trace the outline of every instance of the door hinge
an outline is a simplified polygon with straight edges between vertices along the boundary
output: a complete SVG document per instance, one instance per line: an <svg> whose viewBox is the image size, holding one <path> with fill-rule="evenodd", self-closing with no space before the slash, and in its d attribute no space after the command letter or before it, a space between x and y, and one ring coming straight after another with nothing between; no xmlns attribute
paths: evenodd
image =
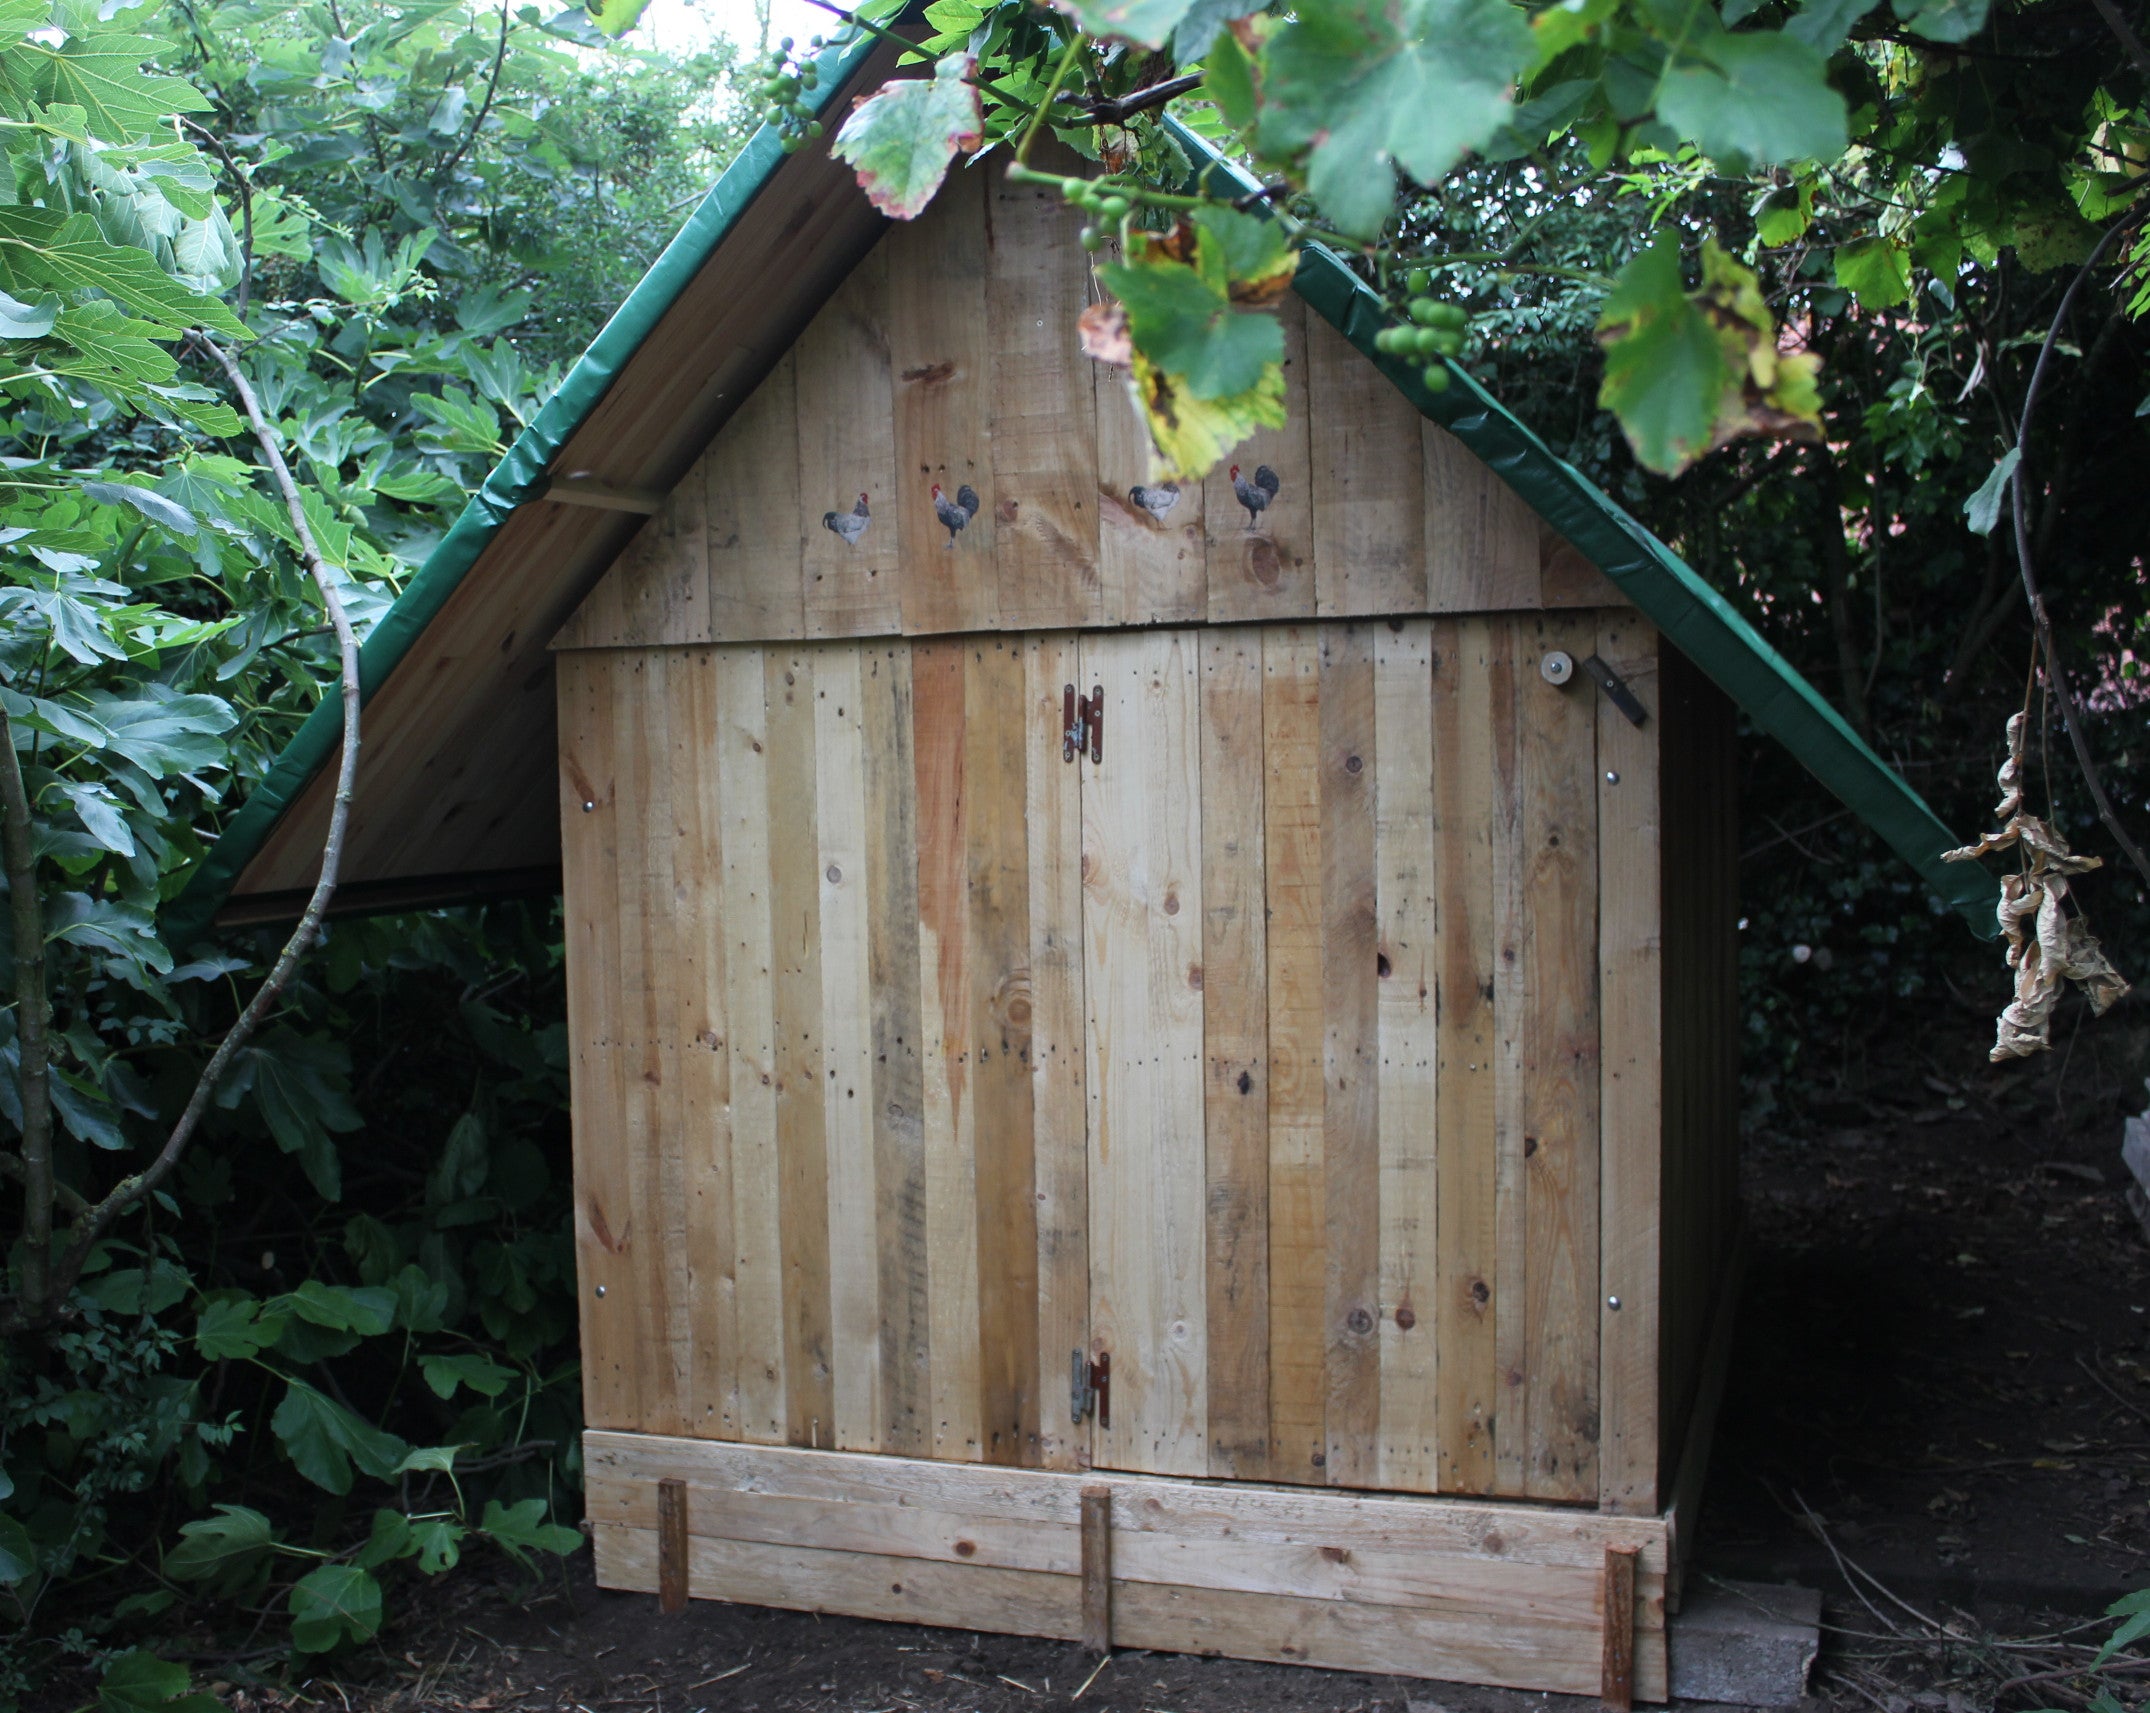
<svg viewBox="0 0 2150 1713"><path fill-rule="evenodd" d="M1110 1428L1110 1354L1103 1353L1093 1362L1087 1361L1082 1349L1071 1350L1071 1420L1077 1425L1093 1412L1099 1427Z"/></svg>
<svg viewBox="0 0 2150 1713"><path fill-rule="evenodd" d="M1078 697L1074 684L1064 685L1063 704L1063 761L1072 762L1087 749L1094 765L1102 762L1102 727L1103 705L1101 685L1095 687L1088 698Z"/></svg>

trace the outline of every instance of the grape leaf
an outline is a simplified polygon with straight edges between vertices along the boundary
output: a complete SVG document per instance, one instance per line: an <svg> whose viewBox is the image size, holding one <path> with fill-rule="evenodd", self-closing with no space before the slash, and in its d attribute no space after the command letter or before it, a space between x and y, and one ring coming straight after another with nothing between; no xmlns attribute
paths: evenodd
<svg viewBox="0 0 2150 1713"><path fill-rule="evenodd" d="M1834 256L1834 281L1852 292L1863 309L1876 310L1905 303L1910 297L1910 257L1907 248L1879 234L1856 238L1838 247Z"/></svg>
<svg viewBox="0 0 2150 1713"><path fill-rule="evenodd" d="M1938 42L1960 43L1977 34L1985 26L1990 0L1895 0L1894 9L1898 17L1916 34Z"/></svg>
<svg viewBox="0 0 2150 1713"><path fill-rule="evenodd" d="M603 35L615 38L622 36L637 23L651 0L585 0L585 10L592 22Z"/></svg>
<svg viewBox="0 0 2150 1713"><path fill-rule="evenodd" d="M1266 365L1253 388L1234 396L1203 400L1195 397L1137 348L1132 357L1130 388L1152 438L1151 480L1190 482L1202 478L1231 448L1259 428L1283 428L1285 421L1285 383L1281 364Z"/></svg>
<svg viewBox="0 0 2150 1713"><path fill-rule="evenodd" d="M1136 351L1173 380L1176 389L1202 401L1241 395L1259 384L1264 370L1282 363L1283 331L1273 317L1235 311L1226 292L1190 266L1166 259L1109 265L1099 270L1102 283L1122 301Z"/></svg>
<svg viewBox="0 0 2150 1713"><path fill-rule="evenodd" d="M1163 46L1196 0L1053 0L1059 9L1071 15L1089 35L1118 38L1152 48Z"/></svg>
<svg viewBox="0 0 2150 1713"><path fill-rule="evenodd" d="M922 212L938 189L957 153L977 146L982 139L982 115L978 91L967 81L976 63L971 54L959 53L941 58L931 79L894 79L853 110L836 137L833 153L851 165L874 207L892 218L910 220Z"/></svg>
<svg viewBox="0 0 2150 1713"><path fill-rule="evenodd" d="M1306 188L1339 229L1356 237L1375 237L1394 206L1396 165L1422 184L1435 184L1467 151L1483 146L1508 118L1510 86L1533 50L1530 28L1522 11L1505 0L1307 0L1264 48L1259 145L1276 160L1310 149Z"/></svg>
<svg viewBox="0 0 2150 1713"><path fill-rule="evenodd" d="M1835 158L1847 142L1847 111L1843 97L1826 83L1826 56L1786 32L1752 31L1706 38L1692 50L1700 57L1667 71L1658 96L1657 117L1711 157L1761 162Z"/></svg>
<svg viewBox="0 0 2150 1713"><path fill-rule="evenodd" d="M382 1598L380 1585L369 1571L349 1564L325 1564L312 1571L292 1588L286 1604L292 1615L292 1644L300 1652L326 1653L346 1641L365 1641L378 1632L382 1619Z"/></svg>

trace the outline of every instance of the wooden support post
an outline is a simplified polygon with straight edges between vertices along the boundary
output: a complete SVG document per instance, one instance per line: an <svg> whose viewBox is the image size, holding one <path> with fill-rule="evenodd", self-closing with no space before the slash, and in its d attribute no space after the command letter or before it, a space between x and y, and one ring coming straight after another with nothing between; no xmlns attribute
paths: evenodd
<svg viewBox="0 0 2150 1713"><path fill-rule="evenodd" d="M658 1482L657 1525L658 1586L661 1613L674 1616L686 1608L689 1593L688 1514L687 1485L682 1479L666 1478Z"/></svg>
<svg viewBox="0 0 2150 1713"><path fill-rule="evenodd" d="M1083 1487L1080 1497L1081 1595L1082 1643L1087 1652L1102 1656L1111 1651L1111 1538L1109 1486L1094 1484Z"/></svg>
<svg viewBox="0 0 2150 1713"><path fill-rule="evenodd" d="M1611 1713L1630 1713L1634 1697L1635 1663L1635 1621L1637 1548L1609 1546L1605 1550L1603 1581L1603 1607L1602 1702Z"/></svg>

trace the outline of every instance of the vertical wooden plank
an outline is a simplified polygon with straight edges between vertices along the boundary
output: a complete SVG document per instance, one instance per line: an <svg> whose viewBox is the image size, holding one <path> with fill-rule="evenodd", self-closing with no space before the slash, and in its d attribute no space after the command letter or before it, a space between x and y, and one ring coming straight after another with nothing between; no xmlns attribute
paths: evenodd
<svg viewBox="0 0 2150 1713"><path fill-rule="evenodd" d="M1475 618L1434 624L1434 806L1438 872L1435 1146L1437 1165L1436 1315L1439 1488L1448 1492L1488 1493L1494 1489L1494 1443L1501 1407L1497 1344L1499 1275L1496 1134L1496 943L1493 916L1494 793L1511 770L1496 764L1495 740L1511 731L1512 720L1494 721L1496 684L1505 697L1511 674L1504 645L1497 652L1488 620Z"/></svg>
<svg viewBox="0 0 2150 1713"><path fill-rule="evenodd" d="M1105 1485L1085 1485L1080 1494L1081 1635L1084 1650L1098 1656L1109 1654L1111 1647L1111 1489Z"/></svg>
<svg viewBox="0 0 2150 1713"><path fill-rule="evenodd" d="M976 1461L980 1456L979 1288L974 1080L970 1045L974 981L969 967L967 827L970 795L965 788L965 688L969 646L960 640L919 643L913 650L914 759L917 779L918 919L925 1183L925 1254L927 1269L931 1426L929 1455L949 1461Z"/></svg>
<svg viewBox="0 0 2150 1713"><path fill-rule="evenodd" d="M1282 429L1257 431L1205 479L1203 495L1208 613L1210 621L1311 618L1315 611L1312 464L1309 448L1308 327L1321 321L1294 295L1276 306L1285 337L1286 425ZM1277 472L1280 489L1267 508L1251 521L1236 497L1228 471L1235 461L1249 480L1264 463Z"/></svg>
<svg viewBox="0 0 2150 1713"><path fill-rule="evenodd" d="M1162 484L1150 480L1150 439L1123 370L1093 364L1099 483L1101 616L1106 624L1199 623L1207 611L1207 547L1205 539L1205 484ZM1136 499L1138 489L1150 496L1149 506Z"/></svg>
<svg viewBox="0 0 2150 1713"><path fill-rule="evenodd" d="M1581 672L1558 689L1539 676L1538 664L1549 649L1580 659L1596 647L1596 619L1585 612L1513 620L1519 769L1520 961L1516 1108L1522 1134L1524 1327L1519 1368L1524 1415L1523 1492L1535 1498L1574 1500L1597 1497L1599 1246L1597 947L1597 795L1593 783L1598 692Z"/></svg>
<svg viewBox="0 0 2150 1713"><path fill-rule="evenodd" d="M801 583L804 522L800 497L795 359L789 351L719 433L702 465L708 548L708 635L717 641L795 638L804 634Z"/></svg>
<svg viewBox="0 0 2150 1713"><path fill-rule="evenodd" d="M1635 1688L1635 1591L1637 1548L1609 1546L1605 1550L1602 1593L1603 1625L1601 1702L1608 1713L1631 1713Z"/></svg>
<svg viewBox="0 0 2150 1713"><path fill-rule="evenodd" d="M880 244L888 252L889 338L895 402L896 506L903 575L903 628L913 634L992 628L998 620L995 568L997 535L990 432L991 323L989 318L985 198L991 171L982 167L953 170L927 214L914 222L896 224ZM937 482L952 498L964 484L976 487L982 505L952 546L935 513L929 489Z"/></svg>
<svg viewBox="0 0 2150 1713"><path fill-rule="evenodd" d="M1658 749L1661 730L1656 632L1638 614L1614 609L1597 613L1596 652L1623 678L1650 718L1638 729L1603 695L1596 697L1599 923L1598 986L1601 1008L1601 1244L1599 1504L1606 1511L1649 1516L1660 1509L1659 1490L1663 1139L1662 938Z"/></svg>
<svg viewBox="0 0 2150 1713"><path fill-rule="evenodd" d="M559 649L702 642L709 638L707 531L704 490L705 455L667 496L661 511L643 525L553 641Z"/></svg>
<svg viewBox="0 0 2150 1713"><path fill-rule="evenodd" d="M1426 605L1425 521L1418 413L1388 379L1318 315L1309 315L1307 336L1316 608L1324 617L1422 611Z"/></svg>
<svg viewBox="0 0 2150 1713"><path fill-rule="evenodd" d="M730 1123L734 1250L731 1258L737 1330L737 1432L750 1443L782 1443L785 1413L782 1250L776 1122L776 1062L770 874L770 783L765 651L755 647L717 650L719 717L714 743L722 832L723 888L720 920L725 937L725 996L729 1030Z"/></svg>
<svg viewBox="0 0 2150 1713"><path fill-rule="evenodd" d="M632 1332L634 1308L624 1237L631 1237L631 1190L622 1132L617 1007L621 925L618 889L619 804L614 772L615 671L620 657L605 652L562 656L557 666L568 1022L572 1051L571 1107L577 1276L584 1360L582 1374L585 1420L595 1427L640 1428Z"/></svg>
<svg viewBox="0 0 2150 1713"><path fill-rule="evenodd" d="M1380 1304L1378 1485L1387 1490L1432 1491L1437 1484L1437 1090L1437 916L1440 876L1435 853L1432 626L1423 621L1377 628L1375 674L1375 875L1379 931L1378 967Z"/></svg>
<svg viewBox="0 0 2150 1713"><path fill-rule="evenodd" d="M690 1352L687 1417L691 1434L708 1437L737 1438L738 1361L732 1201L729 1022L726 1006L726 952L723 921L723 828L713 743L722 729L718 655L710 648L676 652L669 669L673 737L671 794L675 835L673 921L678 1015L677 1106L685 1179L685 1260L688 1276Z"/></svg>
<svg viewBox="0 0 2150 1713"><path fill-rule="evenodd" d="M828 1447L835 1432L831 1357L827 1110L824 1068L823 984L817 837L814 690L816 653L795 647L771 649L767 656L768 756L776 1145L779 1173L779 1221L782 1251L786 1443Z"/></svg>
<svg viewBox="0 0 2150 1713"><path fill-rule="evenodd" d="M1374 627L1363 625L1323 625L1320 684L1324 1056L1323 1161L1327 1262L1325 1278L1327 1479L1336 1485L1371 1486L1378 1480L1379 1386L1380 1133L1375 831Z"/></svg>
<svg viewBox="0 0 2150 1713"><path fill-rule="evenodd" d="M876 1242L882 1342L883 1450L921 1456L930 1446L931 1418L924 1094L920 1017L918 856L910 646L902 642L869 648L862 668L863 742L867 807L868 945L874 1082L873 1125Z"/></svg>
<svg viewBox="0 0 2150 1713"><path fill-rule="evenodd" d="M1327 1462L1325 1292L1327 1247L1323 1153L1324 1106L1322 764L1319 643L1311 626L1264 631L1264 842L1267 882L1267 987L1269 1091L1270 1469L1275 1480L1321 1482Z"/></svg>
<svg viewBox="0 0 2150 1713"><path fill-rule="evenodd" d="M1427 571L1426 608L1436 612L1470 612L1535 608L1541 605L1539 519L1520 497L1450 432L1421 418Z"/></svg>
<svg viewBox="0 0 2150 1713"><path fill-rule="evenodd" d="M968 966L972 976L969 1030L973 1059L979 1298L981 1457L993 1463L1036 1462L1039 1420L1038 1267L1031 1054L1033 1013L1026 825L1028 756L1044 752L1046 737L1023 718L1027 700L1020 639L996 636L972 642L964 709Z"/></svg>
<svg viewBox="0 0 2150 1713"><path fill-rule="evenodd" d="M808 636L892 634L901 627L901 598L893 391L887 325L888 251L879 245L860 262L794 346L803 548L803 624ZM847 519L863 495L870 520L850 544L824 521L831 511Z"/></svg>
<svg viewBox="0 0 2150 1713"><path fill-rule="evenodd" d="M1081 673L1077 639L1067 634L1025 639L1025 728L1036 746L1026 782L1030 915L1031 1035L1030 1063L1035 1145L1038 1303L1039 1463L1048 1468L1085 1468L1090 1461L1091 1425L1072 1421L1070 1389L1064 1378L1071 1353L1086 1350L1090 1332L1087 1108L1083 1048L1081 773L1051 738L1061 721L1064 692Z"/></svg>
<svg viewBox="0 0 2150 1713"><path fill-rule="evenodd" d="M1100 620L1098 448L1091 362L1080 353L1075 324L1085 305L1090 268L1077 238L1084 216L1051 187L1015 181L994 170L986 200L988 228L988 296L992 350L990 409L999 618L1006 629L1091 625ZM1078 166L1072 152L1056 145L1047 151L1062 168Z"/></svg>
<svg viewBox="0 0 2150 1713"><path fill-rule="evenodd" d="M834 1444L844 1449L881 1450L883 1372L873 1110L877 1103L873 1058L869 932L870 883L861 648L831 645L812 652L813 779L819 896L823 1100L825 1112L830 1339Z"/></svg>
<svg viewBox="0 0 2150 1713"><path fill-rule="evenodd" d="M1094 1230L1092 1261L1093 1334L1112 1359L1112 1415L1096 1436L1101 1466L1186 1474L1205 1473L1207 1430L1202 1116L1201 892L1198 652L1190 632L1155 631L1083 639L1084 676L1104 688L1104 760L1083 778L1085 994Z"/></svg>
<svg viewBox="0 0 2150 1713"><path fill-rule="evenodd" d="M676 1478L664 1478L657 1483L657 1541L659 1609L666 1616L675 1616L685 1610L689 1595L689 1527L687 1482Z"/></svg>
<svg viewBox="0 0 2150 1713"><path fill-rule="evenodd" d="M1206 1080L1208 1421L1210 1475L1260 1480L1269 1470L1269 1071L1263 820L1263 658L1260 632L1236 629L1202 637L1202 791L1203 1003Z"/></svg>

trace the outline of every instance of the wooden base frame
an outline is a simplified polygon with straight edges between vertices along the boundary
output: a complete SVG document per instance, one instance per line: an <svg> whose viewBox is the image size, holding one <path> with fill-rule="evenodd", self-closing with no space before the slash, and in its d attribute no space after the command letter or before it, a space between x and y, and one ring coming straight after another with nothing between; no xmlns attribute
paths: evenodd
<svg viewBox="0 0 2150 1713"><path fill-rule="evenodd" d="M687 1588L694 1597L981 1630L1591 1695L1605 1690L1606 1600L1608 1550L1632 1566L1631 1682L1636 1701L1666 1699L1666 1587L1673 1533L1669 1517L1627 1517L1549 1506L1195 1481L1143 1475L1041 1471L591 1430L584 1442L599 1584L654 1593L661 1589L661 1492L670 1481L685 1484ZM1109 1559L1096 1540L1100 1508L1110 1521ZM1109 1564L1109 1592L1095 1588L1100 1560Z"/></svg>

